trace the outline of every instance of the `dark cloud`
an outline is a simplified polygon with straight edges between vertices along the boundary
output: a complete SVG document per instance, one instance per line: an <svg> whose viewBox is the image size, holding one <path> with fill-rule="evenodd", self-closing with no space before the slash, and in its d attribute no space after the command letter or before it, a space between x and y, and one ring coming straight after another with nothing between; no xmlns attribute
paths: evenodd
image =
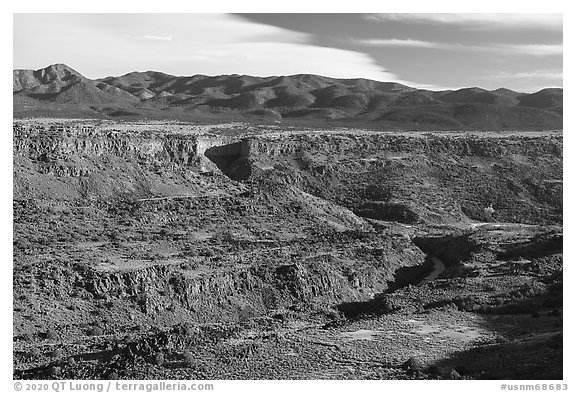
<svg viewBox="0 0 576 393"><path fill-rule="evenodd" d="M246 19L309 34L314 44L364 52L384 68L404 79L424 84L451 87L480 86L487 88L506 87L519 90L532 90L552 86L562 86L562 73L554 72L554 79L534 71L546 69L562 70L562 14L242 14ZM493 70L499 70L500 75L525 75L528 77L490 78Z"/></svg>

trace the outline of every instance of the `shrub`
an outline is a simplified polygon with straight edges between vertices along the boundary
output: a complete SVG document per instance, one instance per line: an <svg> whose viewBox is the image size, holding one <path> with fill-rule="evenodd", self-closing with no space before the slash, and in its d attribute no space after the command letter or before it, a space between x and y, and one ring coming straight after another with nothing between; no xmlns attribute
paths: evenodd
<svg viewBox="0 0 576 393"><path fill-rule="evenodd" d="M204 248L198 253L200 256L209 257L214 257L215 255L215 253L213 249L209 248Z"/></svg>
<svg viewBox="0 0 576 393"><path fill-rule="evenodd" d="M20 339L27 342L32 341L32 337L33 338L31 333L24 333L20 335Z"/></svg>
<svg viewBox="0 0 576 393"><path fill-rule="evenodd" d="M198 333L199 331L199 329L192 324L190 323L185 323L184 326L184 334L188 336L192 336Z"/></svg>
<svg viewBox="0 0 576 393"><path fill-rule="evenodd" d="M188 351L187 351L183 353L183 360L184 364L188 367L190 367L194 365L195 361L194 357L192 353Z"/></svg>
<svg viewBox="0 0 576 393"><path fill-rule="evenodd" d="M402 368L408 371L414 372L420 370L424 367L423 366L422 362L417 358L415 356L411 356L402 366Z"/></svg>
<svg viewBox="0 0 576 393"><path fill-rule="evenodd" d="M160 352L159 352L155 354L154 359L154 364L158 365L156 366L161 366L164 364L165 360L164 354Z"/></svg>
<svg viewBox="0 0 576 393"><path fill-rule="evenodd" d="M61 372L61 367L56 366L52 366L50 370L50 374L53 376L59 376Z"/></svg>
<svg viewBox="0 0 576 393"><path fill-rule="evenodd" d="M14 243L18 249L22 250L26 250L32 248L32 243L26 238L21 238L15 241L14 242Z"/></svg>
<svg viewBox="0 0 576 393"><path fill-rule="evenodd" d="M431 365L426 369L426 373L433 376L438 376L441 372L441 371L438 366L434 365Z"/></svg>
<svg viewBox="0 0 576 393"><path fill-rule="evenodd" d="M93 327L88 333L91 336L99 336L104 334L102 333L104 333L102 328L98 326Z"/></svg>

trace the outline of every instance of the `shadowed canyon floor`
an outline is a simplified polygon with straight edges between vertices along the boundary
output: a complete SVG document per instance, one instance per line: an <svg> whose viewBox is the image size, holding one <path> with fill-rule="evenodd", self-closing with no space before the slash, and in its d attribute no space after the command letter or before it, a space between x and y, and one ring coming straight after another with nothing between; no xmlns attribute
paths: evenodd
<svg viewBox="0 0 576 393"><path fill-rule="evenodd" d="M562 132L379 132L354 129L321 130L235 123L199 126L176 122L63 121L35 119L14 122L14 282L14 377L21 379L486 379L562 379Z"/></svg>

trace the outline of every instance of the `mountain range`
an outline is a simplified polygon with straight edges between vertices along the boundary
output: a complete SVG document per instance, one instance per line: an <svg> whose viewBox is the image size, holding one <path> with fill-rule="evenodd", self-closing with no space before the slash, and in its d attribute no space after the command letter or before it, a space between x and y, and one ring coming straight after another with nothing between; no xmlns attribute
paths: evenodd
<svg viewBox="0 0 576 393"><path fill-rule="evenodd" d="M448 129L562 129L563 88L547 88L531 94L505 89L488 90L476 87L441 91L423 90L392 82L382 82L365 79L339 79L307 74L284 76L258 77L245 75L195 76L175 76L155 71L133 72L117 77L111 77L91 80L65 64L55 64L39 70L13 70L13 112L15 117L68 117L172 119L205 121L210 120L250 119L261 121L302 121L316 124L331 123L362 123L377 127Z"/></svg>

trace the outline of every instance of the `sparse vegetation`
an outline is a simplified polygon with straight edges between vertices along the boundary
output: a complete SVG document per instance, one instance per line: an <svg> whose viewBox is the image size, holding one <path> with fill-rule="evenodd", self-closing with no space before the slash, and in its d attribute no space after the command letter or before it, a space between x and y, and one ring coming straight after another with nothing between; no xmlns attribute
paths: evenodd
<svg viewBox="0 0 576 393"><path fill-rule="evenodd" d="M104 332L102 328L98 326L95 326L88 331L88 335L93 336L99 336L104 334Z"/></svg>
<svg viewBox="0 0 576 393"><path fill-rule="evenodd" d="M14 315L14 375L16 379L76 378L219 379L275 378L402 379L450 379L558 377L562 358L562 135L556 132L482 133L387 133L356 130L310 130L283 126L235 124L212 126L174 122L97 124L84 131L85 122L61 122L63 130L50 130L55 123L36 121L16 122L14 133ZM226 177L203 152L211 147L235 144L233 157L226 157ZM356 96L338 99L339 109L322 113L335 116L347 105L381 105ZM416 95L405 98L424 105L426 98ZM233 181L235 170L249 177ZM538 361L539 370L528 370L531 361ZM331 103L330 89L321 99ZM56 376L51 373L54 366L62 368ZM484 215L491 203L495 212Z"/></svg>
<svg viewBox="0 0 576 393"><path fill-rule="evenodd" d="M154 364L161 367L162 366L163 366L165 361L165 357L163 353L156 353L154 356Z"/></svg>

